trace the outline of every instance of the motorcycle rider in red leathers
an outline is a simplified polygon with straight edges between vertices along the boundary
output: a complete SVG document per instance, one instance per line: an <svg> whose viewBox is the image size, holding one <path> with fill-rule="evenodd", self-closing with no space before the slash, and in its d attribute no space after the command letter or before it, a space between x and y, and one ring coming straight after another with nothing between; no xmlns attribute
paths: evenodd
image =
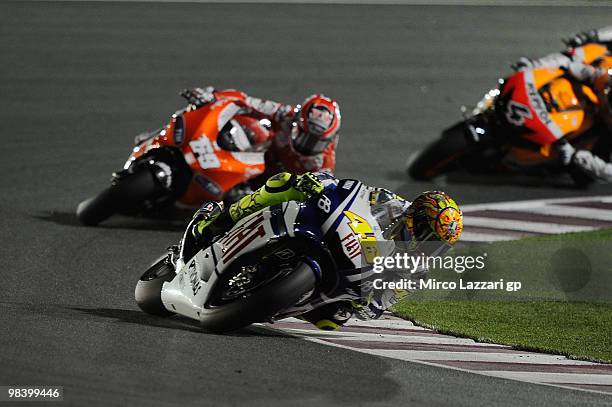
<svg viewBox="0 0 612 407"><path fill-rule="evenodd" d="M301 105L293 106L249 96L239 90L216 90L210 86L204 89L198 88L183 91L182 96L197 107L221 99L234 99L245 111L240 113L262 121L268 121L271 132L271 140L265 154L266 172L255 179L252 186L256 188L262 185L268 177L280 172L287 172L298 175L307 172L325 171L331 173L335 171L335 150L337 146L341 121L340 109L336 102L321 94L314 94L305 99Z"/></svg>
<svg viewBox="0 0 612 407"><path fill-rule="evenodd" d="M592 30L580 33L569 39L564 41L568 47L564 52L553 53L537 59L520 58L514 66L518 70L526 70L544 67L559 68L563 69L577 80L592 88L600 102L598 117L609 134L603 136L612 137L612 70L600 66L603 57L611 55L612 41L612 25L598 30ZM590 177L612 183L612 163L606 161L587 150L577 150L569 143L565 139L561 139L556 145L562 165L572 168L576 168Z"/></svg>

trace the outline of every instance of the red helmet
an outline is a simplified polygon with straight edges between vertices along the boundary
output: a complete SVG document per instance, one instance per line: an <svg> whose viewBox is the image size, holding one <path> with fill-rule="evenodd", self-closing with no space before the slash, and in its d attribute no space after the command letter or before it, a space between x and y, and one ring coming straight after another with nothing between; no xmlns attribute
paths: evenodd
<svg viewBox="0 0 612 407"><path fill-rule="evenodd" d="M316 94L307 98L301 106L296 119L297 122L293 129L292 136L292 143L294 148L299 152L305 155L314 155L323 152L328 145L334 141L336 134L340 127L341 121L341 117L339 107L337 103L331 99L321 94Z"/></svg>

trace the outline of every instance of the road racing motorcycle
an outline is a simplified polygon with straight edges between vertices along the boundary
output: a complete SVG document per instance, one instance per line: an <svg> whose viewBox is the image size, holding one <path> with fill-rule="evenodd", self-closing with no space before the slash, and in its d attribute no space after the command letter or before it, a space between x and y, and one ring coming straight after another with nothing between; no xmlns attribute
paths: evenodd
<svg viewBox="0 0 612 407"><path fill-rule="evenodd" d="M519 72L500 80L498 88L489 91L470 113L463 107L464 119L443 131L442 136L423 150L409 158L407 171L416 180L429 180L443 174L459 170L482 174L520 174L549 177L568 172L561 165L552 147L560 138L565 138L577 149L588 149L606 160L610 158L611 146L607 137L601 137L607 132L595 117L600 101L590 87L580 83L561 69L539 68ZM591 180L582 174L569 172L577 185L587 185ZM612 68L612 57L605 57L600 66ZM590 47L602 47L594 44Z"/></svg>
<svg viewBox="0 0 612 407"><path fill-rule="evenodd" d="M173 114L167 126L144 137L134 148L122 170L113 174L110 186L97 195L80 203L77 209L77 217L84 225L95 225L116 213L124 214L151 213L177 204L184 207L196 207L206 200L234 200L233 195L242 196L248 181L264 172L264 149L269 138L269 127L264 123L240 114L241 106L236 101L222 99L197 108L192 105Z"/></svg>
<svg viewBox="0 0 612 407"><path fill-rule="evenodd" d="M297 316L331 302L361 298L363 281L372 276L371 268L364 268L364 262L371 262L376 255L388 255L390 245L378 245L383 236L380 227L371 214L369 200L369 189L356 180L331 181L323 193L304 202L291 201L266 208L241 220L230 230L216 239L212 245L200 250L191 258L185 258L185 245L171 247L168 254L159 259L140 278L135 289L135 299L141 309L150 314L168 316L177 314L198 321L205 330L217 332L232 331L256 322L275 321L292 316Z"/></svg>

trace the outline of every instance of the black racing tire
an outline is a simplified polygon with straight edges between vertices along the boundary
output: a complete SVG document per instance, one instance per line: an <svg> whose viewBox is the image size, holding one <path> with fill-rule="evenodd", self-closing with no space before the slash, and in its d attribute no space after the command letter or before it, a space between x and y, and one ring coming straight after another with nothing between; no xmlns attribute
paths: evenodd
<svg viewBox="0 0 612 407"><path fill-rule="evenodd" d="M301 263L288 274L277 278L252 293L247 297L222 305L204 308L200 316L200 322L203 329L211 332L222 333L236 330L257 322L263 322L280 311L294 305L306 294L314 288L316 281L315 273L306 263Z"/></svg>
<svg viewBox="0 0 612 407"><path fill-rule="evenodd" d="M161 299L161 292L164 283L174 279L176 275L175 270L171 263L167 260L167 256L165 256L150 267L140 278L135 288L135 300L139 307L146 313L159 316L170 316L175 314L166 309Z"/></svg>
<svg viewBox="0 0 612 407"><path fill-rule="evenodd" d="M128 212L140 209L144 202L156 196L159 192L161 187L158 184L149 168L145 166L118 179L114 184L107 188L99 194L80 203L77 208L76 213L77 217L82 224L89 226L95 226L112 215L121 212Z"/></svg>
<svg viewBox="0 0 612 407"><path fill-rule="evenodd" d="M430 180L446 172L452 167L465 155L468 150L468 143L465 136L465 124L462 122L445 131L440 139L436 140L420 153L407 169L408 173L413 179L423 181Z"/></svg>

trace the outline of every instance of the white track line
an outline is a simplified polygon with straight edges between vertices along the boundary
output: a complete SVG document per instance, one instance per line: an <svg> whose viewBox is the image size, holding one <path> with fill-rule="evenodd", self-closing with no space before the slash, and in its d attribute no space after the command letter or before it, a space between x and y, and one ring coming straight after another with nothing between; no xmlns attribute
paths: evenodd
<svg viewBox="0 0 612 407"><path fill-rule="evenodd" d="M381 318L381 319L366 321L362 321L355 319L350 320L346 325L353 327L358 326L377 327L393 329L415 329L434 332L427 328L415 325L408 321L397 318ZM302 322L301 320L295 319L295 321Z"/></svg>
<svg viewBox="0 0 612 407"><path fill-rule="evenodd" d="M492 229L510 230L550 234L573 232L591 231L597 229L596 227L571 225L566 225L551 223L512 220L472 216L471 217L468 212L464 219L464 225L468 231L470 226L477 227L484 227Z"/></svg>
<svg viewBox="0 0 612 407"><path fill-rule="evenodd" d="M607 385L612 385L612 374L585 374L563 373L550 373L540 372L536 373L530 372L488 371L482 371L483 374L510 379L524 381L535 381L553 384L567 384L565 383L580 384Z"/></svg>
<svg viewBox="0 0 612 407"><path fill-rule="evenodd" d="M466 205L462 206L462 212L468 212L478 210L490 209L503 210L517 210L535 207L543 207L549 204L564 203L569 203L586 201L603 202L608 203L612 202L612 196L580 196L582 197L561 198L534 200L512 201L486 203Z"/></svg>
<svg viewBox="0 0 612 407"><path fill-rule="evenodd" d="M477 233L471 232L468 230L462 232L461 237L461 241L466 242L487 242L504 241L508 241L515 240L518 238L512 236L504 235L500 235L484 233Z"/></svg>
<svg viewBox="0 0 612 407"><path fill-rule="evenodd" d="M466 205L462 208L465 215L464 221L466 226L462 235L462 240L466 242L490 242L515 240L528 233L552 234L560 233L590 231L599 229L606 226L591 222L590 226L565 224L562 219L556 222L550 222L545 216L540 220L503 219L497 218L495 212L484 216L477 214L469 215L478 211L489 210L500 212L500 217L503 217L503 212L513 212L513 217L520 217L520 213L554 216L605 222L612 222L612 210L579 206L571 206L572 203L593 202L612 203L612 196L580 196L582 197L486 203L482 204ZM471 232L471 228L479 228L477 227L489 229ZM495 230L501 231L497 234Z"/></svg>
<svg viewBox="0 0 612 407"><path fill-rule="evenodd" d="M438 334L429 329L416 327L413 323L386 314L382 319L370 321L351 320L347 325L356 329L381 329L379 333L343 331L320 331L303 321L295 319L287 319L288 324L283 327L279 325L264 325L265 327L279 330L291 335L313 342L369 354L465 372L570 389L605 394L610 392L578 387L573 387L569 385L612 385L612 373L593 373L592 368L603 366L592 362L568 359L563 356L515 350L505 346L498 351L492 347L501 345L481 343L468 339ZM503 362L522 366L520 370L486 370L470 369L468 364L461 365L461 362ZM553 371L561 367L584 368L584 373L557 373ZM393 346L397 344L406 349L376 349L376 342L380 342L380 346ZM439 350L448 345L456 347L449 350ZM469 346L470 351L462 351L461 346ZM456 362L452 367L446 362ZM411 346L419 349L414 351ZM527 370L533 366L533 371Z"/></svg>
<svg viewBox="0 0 612 407"><path fill-rule="evenodd" d="M485 362L501 362L522 364L535 363L542 365L553 365L560 364L572 366L590 365L590 362L569 360L562 356L558 356L533 353L522 353L517 351L516 353L489 353L467 352L428 351L414 350L375 350L355 349L369 353L401 360L418 362L420 361L434 363L437 361L462 361ZM447 367L440 364L435 364L438 366Z"/></svg>
<svg viewBox="0 0 612 407"><path fill-rule="evenodd" d="M346 344L350 346L350 341L355 341L397 343L416 343L446 345L468 345L484 347L496 347L500 345L485 343L477 343L470 339L464 338L458 338L450 336L443 336L432 333L432 336L402 335L386 335L383 333L378 334L374 333L337 331L323 331L319 330L315 331L308 329L283 328L284 331L306 336L310 338L330 339L346 341Z"/></svg>
<svg viewBox="0 0 612 407"><path fill-rule="evenodd" d="M612 211L610 210L570 206L562 206L551 204L544 206L538 206L529 208L527 207L514 209L518 212L524 212L548 215L569 217L585 219L595 219L603 221L612 221Z"/></svg>

